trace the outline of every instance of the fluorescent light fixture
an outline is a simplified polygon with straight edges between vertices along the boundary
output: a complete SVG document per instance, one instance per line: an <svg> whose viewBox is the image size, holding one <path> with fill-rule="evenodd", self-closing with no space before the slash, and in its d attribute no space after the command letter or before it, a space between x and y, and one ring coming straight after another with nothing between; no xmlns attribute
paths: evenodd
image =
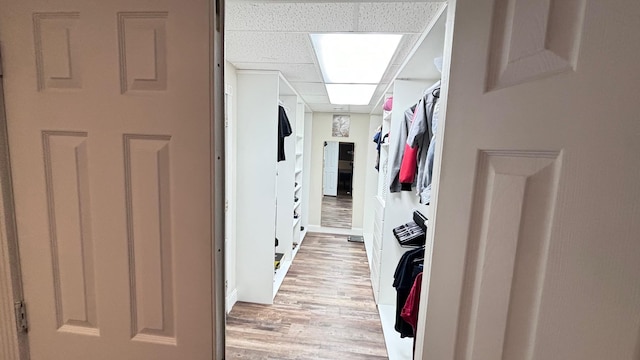
<svg viewBox="0 0 640 360"><path fill-rule="evenodd" d="M329 99L331 104L338 105L368 105L376 89L377 85L373 84L325 84Z"/></svg>
<svg viewBox="0 0 640 360"><path fill-rule="evenodd" d="M380 81L400 42L402 35L396 34L310 34L323 76L326 83L355 84L376 84Z"/></svg>

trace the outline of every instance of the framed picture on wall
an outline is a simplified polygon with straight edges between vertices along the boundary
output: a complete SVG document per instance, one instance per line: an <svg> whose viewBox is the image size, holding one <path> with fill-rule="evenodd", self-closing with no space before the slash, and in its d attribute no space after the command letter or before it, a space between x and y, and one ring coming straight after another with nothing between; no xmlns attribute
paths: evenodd
<svg viewBox="0 0 640 360"><path fill-rule="evenodd" d="M333 115L332 130L332 137L349 137L350 121L350 115Z"/></svg>

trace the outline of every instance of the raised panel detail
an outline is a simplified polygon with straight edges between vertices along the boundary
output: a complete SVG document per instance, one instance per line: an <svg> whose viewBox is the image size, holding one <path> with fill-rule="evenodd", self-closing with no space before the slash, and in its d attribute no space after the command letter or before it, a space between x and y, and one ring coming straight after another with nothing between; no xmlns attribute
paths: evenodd
<svg viewBox="0 0 640 360"><path fill-rule="evenodd" d="M47 193L50 237L54 283L56 319L59 330L88 335L99 335L97 313L91 216L87 143L87 132L43 131L43 140L45 175Z"/></svg>
<svg viewBox="0 0 640 360"><path fill-rule="evenodd" d="M167 89L166 21L168 16L168 12L120 12L118 16L118 33L120 57L120 67L121 89L123 94L129 91L159 91Z"/></svg>
<svg viewBox="0 0 640 360"><path fill-rule="evenodd" d="M80 15L76 12L62 12L58 13L33 13L33 19L37 80L38 90L55 89L67 89L80 88L82 84L81 70L80 66L77 27Z"/></svg>
<svg viewBox="0 0 640 360"><path fill-rule="evenodd" d="M170 136L157 135L132 135L126 134L124 138L126 196L127 204L127 222L129 251L132 340L176 345L175 333L172 246L170 188Z"/></svg>
<svg viewBox="0 0 640 360"><path fill-rule="evenodd" d="M487 90L505 87L575 69L582 30L585 8L585 0L496 0L494 7L494 17L489 61Z"/></svg>
<svg viewBox="0 0 640 360"><path fill-rule="evenodd" d="M537 322L545 272L562 157L559 152L535 152L481 151L475 191L473 214L467 256L463 304L459 327L460 331L458 357L462 359L484 359L527 360L535 358L533 352L536 336Z"/></svg>

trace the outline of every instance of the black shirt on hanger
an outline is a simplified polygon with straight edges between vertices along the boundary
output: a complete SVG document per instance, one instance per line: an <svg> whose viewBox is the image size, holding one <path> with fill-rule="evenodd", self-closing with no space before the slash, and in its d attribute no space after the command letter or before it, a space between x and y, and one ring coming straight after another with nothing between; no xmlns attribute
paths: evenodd
<svg viewBox="0 0 640 360"><path fill-rule="evenodd" d="M285 157L284 142L284 138L292 134L292 129L287 115L285 110L283 106L279 105L278 124L278 162L286 160Z"/></svg>

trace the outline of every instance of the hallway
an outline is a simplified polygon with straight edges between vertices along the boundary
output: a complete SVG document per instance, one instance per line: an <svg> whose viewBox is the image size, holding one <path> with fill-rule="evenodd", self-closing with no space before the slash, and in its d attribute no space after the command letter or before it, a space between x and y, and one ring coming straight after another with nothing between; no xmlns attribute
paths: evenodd
<svg viewBox="0 0 640 360"><path fill-rule="evenodd" d="M339 192L337 196L323 196L322 200L321 221L321 226L327 227L351 229L352 225L353 200L352 196Z"/></svg>
<svg viewBox="0 0 640 360"><path fill-rule="evenodd" d="M387 355L379 316L373 298L364 244L347 242L346 236L310 233L306 237L272 305L237 303L227 318L227 359L324 359L328 360L345 359L387 359Z"/></svg>

